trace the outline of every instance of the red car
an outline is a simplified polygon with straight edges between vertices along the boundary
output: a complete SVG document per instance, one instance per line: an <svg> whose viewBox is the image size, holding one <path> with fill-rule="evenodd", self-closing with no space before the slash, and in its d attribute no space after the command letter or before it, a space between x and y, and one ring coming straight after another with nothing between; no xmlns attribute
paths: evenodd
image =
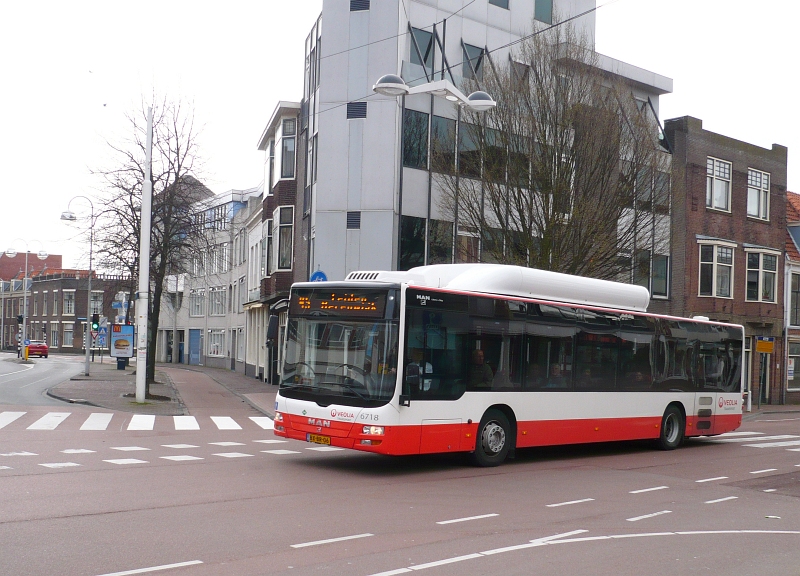
<svg viewBox="0 0 800 576"><path fill-rule="evenodd" d="M28 349L28 357L35 356L47 358L48 356L48 347L46 343L42 341L35 340L31 340Z"/></svg>

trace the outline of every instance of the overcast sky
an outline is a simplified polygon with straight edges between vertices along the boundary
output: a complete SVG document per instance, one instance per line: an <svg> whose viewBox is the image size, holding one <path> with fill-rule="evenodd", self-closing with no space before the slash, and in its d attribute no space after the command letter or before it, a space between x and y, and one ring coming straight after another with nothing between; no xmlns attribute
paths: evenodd
<svg viewBox="0 0 800 576"><path fill-rule="evenodd" d="M263 155L256 150L257 140L278 100L301 99L304 40L321 9L322 0L260 0L217 3L178 1L29 1L0 3L0 76L3 88L0 92L0 164L2 193L0 207L0 252L13 245L18 251L28 248L64 254L64 267L87 267L87 249L80 241L80 228L58 220L73 196L99 194L88 170L109 165L105 140L120 141L125 135L124 114L137 108L143 96L155 91L193 103L197 121L204 127L200 143L205 162L204 181L215 192L258 186L263 176ZM783 0L624 0L598 0L596 40L598 52L674 79L674 93L661 98L661 119L690 115L703 119L705 128L768 148L774 142L789 146L789 189L800 192L794 149L800 149L800 123L793 100L796 93L800 45L793 35L800 4ZM73 211L86 213L89 203L79 198L72 203Z"/></svg>

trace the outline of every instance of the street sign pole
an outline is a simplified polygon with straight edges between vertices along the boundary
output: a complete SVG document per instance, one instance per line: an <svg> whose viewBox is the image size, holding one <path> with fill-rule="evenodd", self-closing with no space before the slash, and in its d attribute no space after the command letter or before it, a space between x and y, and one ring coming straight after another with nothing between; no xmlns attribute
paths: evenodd
<svg viewBox="0 0 800 576"><path fill-rule="evenodd" d="M144 403L146 394L147 353L148 339L149 287L150 243L152 200L152 189L151 172L153 117L152 108L148 107L147 121L145 170L142 195L140 229L139 271L138 294L136 305L138 335L136 349L137 366L136 375L136 403Z"/></svg>

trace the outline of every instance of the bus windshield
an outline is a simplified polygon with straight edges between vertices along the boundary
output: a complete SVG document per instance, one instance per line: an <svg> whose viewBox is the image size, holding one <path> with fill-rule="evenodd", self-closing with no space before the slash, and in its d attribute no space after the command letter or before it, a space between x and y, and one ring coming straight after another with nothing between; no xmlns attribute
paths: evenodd
<svg viewBox="0 0 800 576"><path fill-rule="evenodd" d="M386 403L393 397L397 378L398 322L386 320L355 320L329 317L317 318L289 318L286 333L286 344L283 371L280 387L282 396L300 399L313 400L319 403L335 403L359 406L378 406Z"/></svg>

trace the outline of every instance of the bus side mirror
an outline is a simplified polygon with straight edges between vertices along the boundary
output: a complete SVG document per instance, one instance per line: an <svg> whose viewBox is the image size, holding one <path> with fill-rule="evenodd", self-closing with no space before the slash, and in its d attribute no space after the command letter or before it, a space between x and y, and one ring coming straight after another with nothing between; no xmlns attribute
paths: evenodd
<svg viewBox="0 0 800 576"><path fill-rule="evenodd" d="M409 407L410 405L410 395L406 394L401 394L399 398L399 405Z"/></svg>

